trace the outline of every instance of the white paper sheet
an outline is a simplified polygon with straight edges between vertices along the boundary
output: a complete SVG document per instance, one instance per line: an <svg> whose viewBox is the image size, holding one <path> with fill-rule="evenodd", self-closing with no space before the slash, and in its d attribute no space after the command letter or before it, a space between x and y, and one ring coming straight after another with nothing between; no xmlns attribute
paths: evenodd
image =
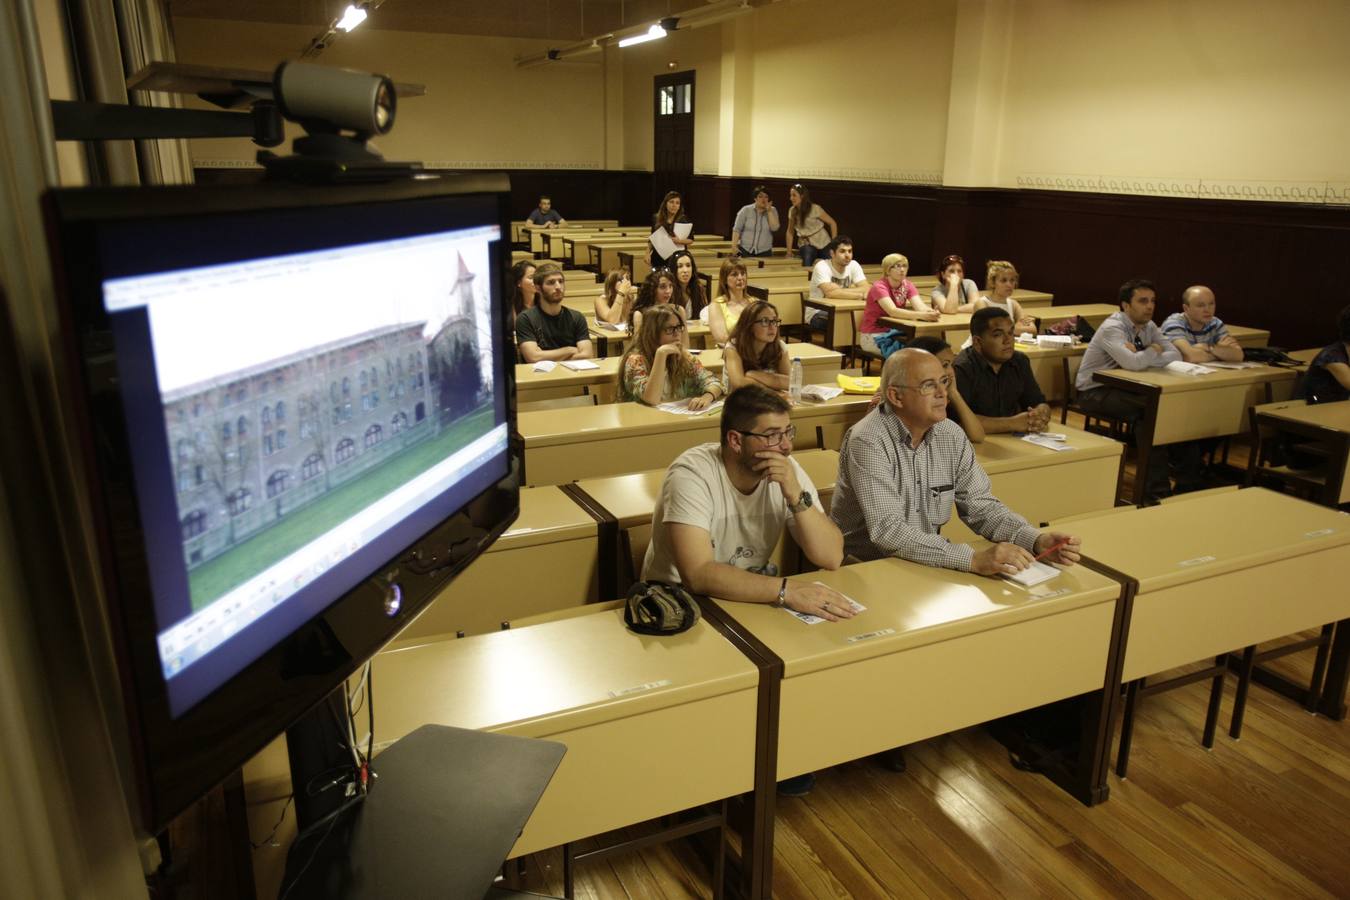
<svg viewBox="0 0 1350 900"><path fill-rule="evenodd" d="M533 371L544 373L551 372L557 365L556 361L550 360L542 360L533 365Z"/></svg>
<svg viewBox="0 0 1350 900"><path fill-rule="evenodd" d="M818 624L829 620L807 613L803 613L783 607L784 611L797 618L805 624L810 625ZM854 613L859 613L865 611L866 607L846 595L842 595L849 604ZM814 584L825 586L822 582L816 581Z"/></svg>
<svg viewBox="0 0 1350 900"><path fill-rule="evenodd" d="M1043 562L1035 561L1030 566L1015 574L1005 574L1003 577L1025 587L1031 587L1050 580L1060 574L1060 569Z"/></svg>
<svg viewBox="0 0 1350 900"><path fill-rule="evenodd" d="M1067 445L1065 434L1053 435L1049 433L1029 433L1021 436L1021 440L1058 452L1074 450L1074 447Z"/></svg>
<svg viewBox="0 0 1350 900"><path fill-rule="evenodd" d="M658 228L651 233L649 240L655 250L663 260L667 259L677 251L678 247L674 243L669 233L663 228Z"/></svg>
<svg viewBox="0 0 1350 900"><path fill-rule="evenodd" d="M591 359L574 359L563 361L562 365L567 368L574 371L595 370L601 367Z"/></svg>
<svg viewBox="0 0 1350 900"><path fill-rule="evenodd" d="M654 408L667 412L680 415L689 415L694 416L705 415L719 410L724 402L720 400L711 403L707 408L700 410L690 410L689 405L689 398L684 400L674 401L659 404Z"/></svg>

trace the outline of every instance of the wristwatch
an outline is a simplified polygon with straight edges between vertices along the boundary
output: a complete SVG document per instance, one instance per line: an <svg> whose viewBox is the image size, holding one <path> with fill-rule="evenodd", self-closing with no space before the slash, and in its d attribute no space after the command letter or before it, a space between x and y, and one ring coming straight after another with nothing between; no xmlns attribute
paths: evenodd
<svg viewBox="0 0 1350 900"><path fill-rule="evenodd" d="M788 510L795 514L802 512L811 507L814 501L813 495L808 491L803 489L796 502L789 504Z"/></svg>

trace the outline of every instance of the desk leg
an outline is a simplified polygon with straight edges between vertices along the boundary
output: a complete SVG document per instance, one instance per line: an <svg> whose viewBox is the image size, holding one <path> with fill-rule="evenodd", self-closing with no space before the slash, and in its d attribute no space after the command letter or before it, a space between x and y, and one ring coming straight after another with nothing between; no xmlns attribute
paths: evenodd
<svg viewBox="0 0 1350 900"><path fill-rule="evenodd" d="M1337 623L1331 649L1326 682L1317 710L1329 718L1339 721L1344 720L1346 716L1347 681L1350 677L1350 619L1343 619Z"/></svg>

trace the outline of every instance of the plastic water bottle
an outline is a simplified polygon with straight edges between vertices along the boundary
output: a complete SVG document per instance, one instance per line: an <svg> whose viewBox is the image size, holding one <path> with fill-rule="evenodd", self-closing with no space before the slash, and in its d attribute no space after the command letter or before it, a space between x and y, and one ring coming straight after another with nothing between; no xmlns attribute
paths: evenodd
<svg viewBox="0 0 1350 900"><path fill-rule="evenodd" d="M789 387L789 391L791 402L798 405L802 400L803 372L802 362L800 358L794 358L791 365Z"/></svg>

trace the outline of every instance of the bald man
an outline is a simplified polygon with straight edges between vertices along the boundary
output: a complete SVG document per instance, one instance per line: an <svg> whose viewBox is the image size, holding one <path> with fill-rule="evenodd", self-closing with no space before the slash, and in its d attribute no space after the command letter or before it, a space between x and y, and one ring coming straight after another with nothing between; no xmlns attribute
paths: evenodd
<svg viewBox="0 0 1350 900"><path fill-rule="evenodd" d="M1244 358L1242 348L1228 332L1223 322L1215 315L1216 301L1213 291L1204 285L1195 285L1186 289L1182 296L1182 311L1169 315L1162 325L1163 336L1175 346L1185 362L1200 363L1219 361L1240 361Z"/></svg>
<svg viewBox="0 0 1350 900"><path fill-rule="evenodd" d="M1029 566L1036 555L1046 553L1046 560L1072 566L1079 558L1080 540L1065 534L1040 532L992 496L990 483L961 427L946 416L950 378L935 355L909 347L892 355L883 366L881 382L882 403L846 432L840 452L840 468L830 514L844 534L845 551L864 560L895 556L917 562L990 576L1015 573ZM954 543L940 536L941 527L951 519L953 504L964 522L993 545L977 552L971 545Z"/></svg>

